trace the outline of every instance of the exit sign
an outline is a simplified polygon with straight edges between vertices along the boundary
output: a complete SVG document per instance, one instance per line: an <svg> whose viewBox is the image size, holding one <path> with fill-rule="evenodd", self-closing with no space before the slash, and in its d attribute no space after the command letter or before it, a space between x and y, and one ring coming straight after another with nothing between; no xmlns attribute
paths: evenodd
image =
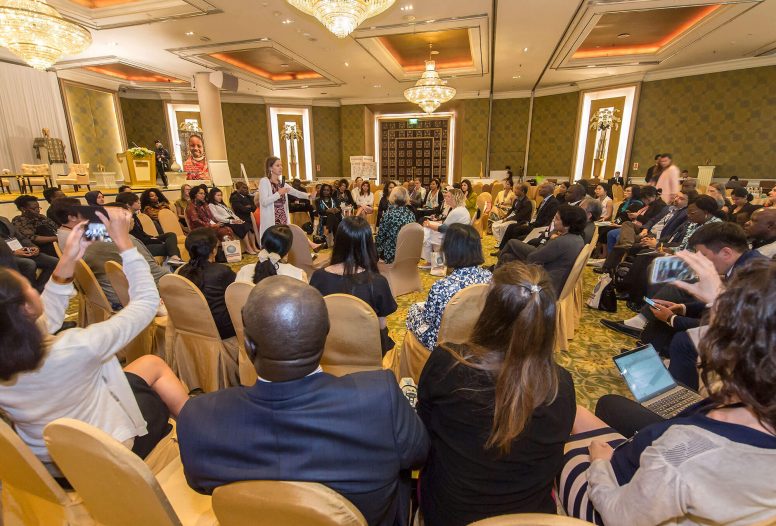
<svg viewBox="0 0 776 526"><path fill-rule="evenodd" d="M417 127L418 123L418 119L416 118L412 118L408 119L408 126L411 127Z"/></svg>

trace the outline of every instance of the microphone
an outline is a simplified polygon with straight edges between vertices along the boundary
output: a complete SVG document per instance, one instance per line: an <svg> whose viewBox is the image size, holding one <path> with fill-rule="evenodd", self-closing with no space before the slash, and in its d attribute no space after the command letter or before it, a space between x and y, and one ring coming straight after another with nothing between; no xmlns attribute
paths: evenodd
<svg viewBox="0 0 776 526"><path fill-rule="evenodd" d="M281 174L279 181L280 184L279 185L280 188L283 188L285 184L285 177L282 175Z"/></svg>

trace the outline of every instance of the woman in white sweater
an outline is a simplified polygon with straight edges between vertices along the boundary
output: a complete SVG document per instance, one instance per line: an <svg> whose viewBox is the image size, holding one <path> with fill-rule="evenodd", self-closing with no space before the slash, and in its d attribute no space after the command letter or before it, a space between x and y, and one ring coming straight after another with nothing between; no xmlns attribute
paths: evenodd
<svg viewBox="0 0 776 526"><path fill-rule="evenodd" d="M426 220L423 225L424 227L424 238L421 256L426 262L418 267L426 270L432 268L431 258L434 247L441 247L445 232L450 225L456 223L467 224L471 224L471 217L466 207L466 199L464 193L459 189L454 188L444 192L444 204L449 208L449 212L442 222Z"/></svg>
<svg viewBox="0 0 776 526"><path fill-rule="evenodd" d="M69 301L75 292L72 282L75 268L90 242L83 239L85 221L74 227L65 245L59 263L41 296L19 273L0 267L0 361L0 407L11 419L20 437L42 461L51 463L43 438L44 427L53 420L64 417L80 420L100 428L144 458L169 431L168 417L177 415L188 398L183 386L166 364L159 357L148 355L133 361L123 371L115 355L150 324L156 314L160 298L148 265L131 242L128 234L131 217L127 211L116 207L107 209L108 217L101 216L113 241L121 253L123 268L129 283L130 304L107 321L54 333L61 327ZM55 466L48 464L51 471L57 474Z"/></svg>
<svg viewBox="0 0 776 526"><path fill-rule="evenodd" d="M290 218L287 193L300 199L304 199L312 202L312 195L296 190L282 179L282 163L279 157L271 156L266 159L265 164L266 177L262 178L259 183L259 188L255 198L256 204L260 211L259 240L263 235L264 231L271 226L277 224L289 224ZM320 245L315 245L308 240L312 249L317 249Z"/></svg>
<svg viewBox="0 0 776 526"><path fill-rule="evenodd" d="M214 187L209 190L207 201L209 208L216 222L225 226L229 226L238 237L243 241L249 254L258 254L258 250L252 229L252 226L241 219L235 214L233 210L224 203L221 189Z"/></svg>
<svg viewBox="0 0 776 526"><path fill-rule="evenodd" d="M365 218L374 212L374 197L371 191L369 181L362 181L358 187L353 189L351 193L357 209L355 215L360 216Z"/></svg>

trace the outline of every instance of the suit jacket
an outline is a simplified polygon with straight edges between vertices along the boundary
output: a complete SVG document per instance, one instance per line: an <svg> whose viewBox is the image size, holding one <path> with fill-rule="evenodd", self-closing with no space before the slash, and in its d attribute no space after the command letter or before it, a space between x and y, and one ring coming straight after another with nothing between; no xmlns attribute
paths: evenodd
<svg viewBox="0 0 776 526"><path fill-rule="evenodd" d="M30 240L23 236L13 224L6 217L0 217L0 239L5 240L12 237L17 239L23 247L35 247L34 243Z"/></svg>
<svg viewBox="0 0 776 526"><path fill-rule="evenodd" d="M554 196L550 196L545 200L539 206L535 220L529 224L532 228L550 226L561 203Z"/></svg>
<svg viewBox="0 0 776 526"><path fill-rule="evenodd" d="M531 216L533 212L533 203L526 195L522 198L515 198L512 204L512 206L509 212L505 218L505 220L515 221L519 223L525 222L526 223L530 222Z"/></svg>
<svg viewBox="0 0 776 526"><path fill-rule="evenodd" d="M670 239L682 226L687 220L687 209L686 207L675 212L673 216L665 225L661 233L661 240Z"/></svg>
<svg viewBox="0 0 776 526"><path fill-rule="evenodd" d="M566 234L549 241L537 248L531 245L518 240L510 240L502 251L499 264L505 263L516 260L536 264L543 267L549 276L555 289L556 297L559 296L566 281L579 254L584 247L585 242L581 236L572 234Z"/></svg>
<svg viewBox="0 0 776 526"><path fill-rule="evenodd" d="M364 515L370 525L387 526L406 523L406 506L409 498L408 486L400 481L400 471L418 467L425 461L429 448L429 440L424 426L401 392L393 375L388 371L373 371L335 377L325 373L317 373L298 380L274 383L259 381L254 386L225 389L188 400L177 421L181 457L189 486L202 493L210 493L218 486L241 480L281 480L318 482L326 485L351 501Z"/></svg>

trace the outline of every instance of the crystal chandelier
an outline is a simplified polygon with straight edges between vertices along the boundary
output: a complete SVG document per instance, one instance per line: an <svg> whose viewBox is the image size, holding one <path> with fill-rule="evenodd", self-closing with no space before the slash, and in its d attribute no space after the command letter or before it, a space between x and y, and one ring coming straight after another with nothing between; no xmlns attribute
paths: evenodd
<svg viewBox="0 0 776 526"><path fill-rule="evenodd" d="M407 100L418 105L427 113L433 113L441 104L450 100L457 94L455 89L447 85L447 81L442 80L435 68L435 60L427 60L425 63L425 70L420 78L414 86L405 90L404 95Z"/></svg>
<svg viewBox="0 0 776 526"><path fill-rule="evenodd" d="M394 4L395 0L286 0L290 5L318 19L324 26L338 37L343 38L350 35L365 19L378 15Z"/></svg>
<svg viewBox="0 0 776 526"><path fill-rule="evenodd" d="M92 40L89 32L81 26L66 20L53 8L48 5L45 0L0 0L0 45L7 48L35 69L44 70L54 64L62 55L79 53L87 48Z"/></svg>

